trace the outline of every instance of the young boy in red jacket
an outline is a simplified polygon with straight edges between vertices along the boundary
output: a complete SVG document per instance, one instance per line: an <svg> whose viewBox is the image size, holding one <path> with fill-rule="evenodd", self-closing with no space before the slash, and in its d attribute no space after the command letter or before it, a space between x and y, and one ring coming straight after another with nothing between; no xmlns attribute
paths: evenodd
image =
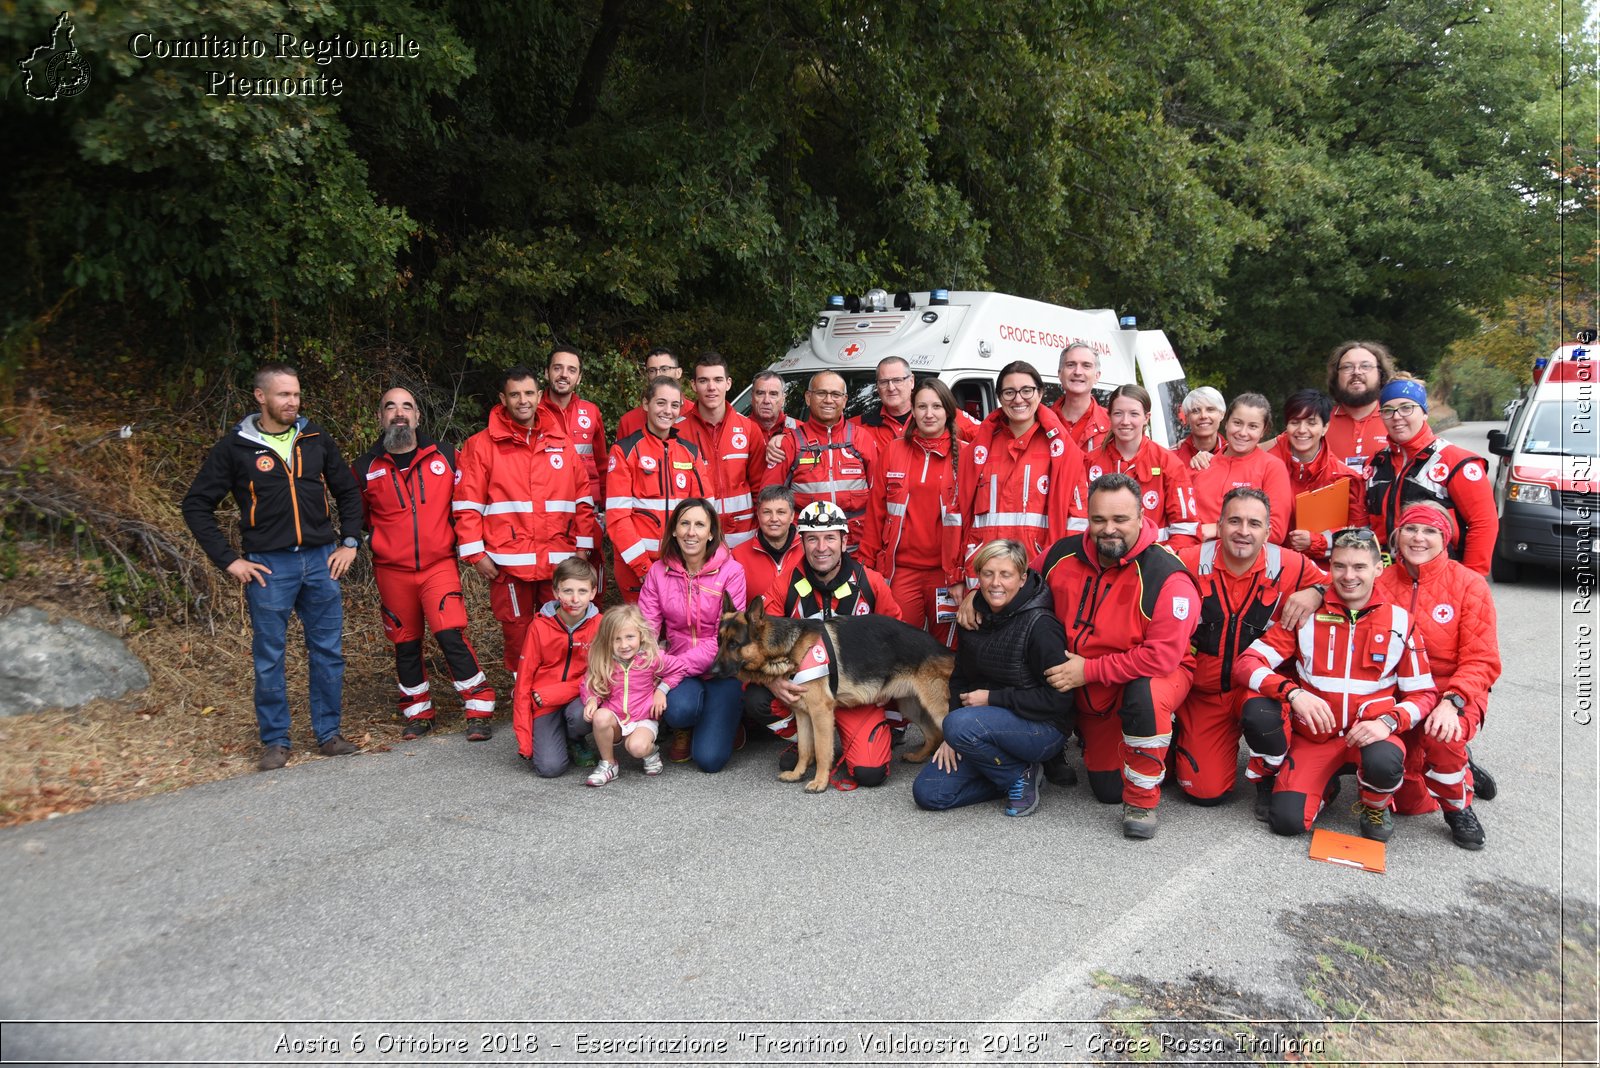
<svg viewBox="0 0 1600 1068"><path fill-rule="evenodd" d="M528 628L521 654L513 702L513 724L520 754L540 778L564 775L574 760L586 767L594 764L594 755L578 743L590 729L583 716L578 691L586 671L591 647L599 627L601 612L593 605L598 579L594 567L580 557L570 557L558 564L552 578L556 599L543 605ZM568 741L573 742L573 754L569 754Z"/></svg>

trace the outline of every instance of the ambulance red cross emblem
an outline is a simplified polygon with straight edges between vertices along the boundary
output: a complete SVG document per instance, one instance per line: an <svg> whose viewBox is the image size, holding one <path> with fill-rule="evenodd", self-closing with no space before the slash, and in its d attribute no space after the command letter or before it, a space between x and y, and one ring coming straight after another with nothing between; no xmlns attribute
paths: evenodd
<svg viewBox="0 0 1600 1068"><path fill-rule="evenodd" d="M843 347L840 351L840 358L844 360L850 360L861 354L863 350L859 344L853 342Z"/></svg>

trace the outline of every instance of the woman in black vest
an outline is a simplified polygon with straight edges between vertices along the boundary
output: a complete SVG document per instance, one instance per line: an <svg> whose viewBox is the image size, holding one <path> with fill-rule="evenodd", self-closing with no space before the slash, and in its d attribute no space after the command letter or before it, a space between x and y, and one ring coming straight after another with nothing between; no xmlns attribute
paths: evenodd
<svg viewBox="0 0 1600 1068"><path fill-rule="evenodd" d="M1029 816L1038 806L1043 762L1059 756L1074 724L1073 694L1059 692L1045 681L1045 671L1065 661L1065 632L1053 613L1051 592L1037 573L1028 569L1024 548L1013 540L988 541L972 558L981 596L975 599L979 622L976 630L958 630L955 667L950 683L952 710L943 724L945 740L913 784L913 798L923 809L940 810L1004 798L1006 816Z"/></svg>

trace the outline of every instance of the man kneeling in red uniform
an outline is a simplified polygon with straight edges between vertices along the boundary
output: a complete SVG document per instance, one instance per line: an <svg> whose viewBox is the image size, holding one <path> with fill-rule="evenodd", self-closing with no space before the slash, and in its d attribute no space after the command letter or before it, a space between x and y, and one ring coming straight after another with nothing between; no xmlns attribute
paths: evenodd
<svg viewBox="0 0 1600 1068"><path fill-rule="evenodd" d="M1293 632L1277 624L1234 662L1233 679L1261 696L1246 701L1242 715L1254 749L1272 757L1288 753L1276 778L1267 821L1276 834L1298 835L1309 829L1336 789L1337 776L1353 763L1361 793L1356 809L1363 837L1386 842L1392 833L1393 795L1402 783L1406 753L1400 735L1422 721L1439 701L1428 660L1408 612L1373 592L1380 565L1380 547L1371 529L1342 530L1333 537L1330 564L1333 589L1319 612ZM1298 680L1276 670L1293 656ZM1293 741L1285 734L1292 719Z"/></svg>
<svg viewBox="0 0 1600 1068"><path fill-rule="evenodd" d="M1175 710L1190 690L1195 662L1190 646L1201 603L1195 580L1171 551L1157 543L1158 527L1143 515L1139 483L1125 474L1106 474L1089 485L1087 533L1063 538L1032 563L1051 589L1056 614L1066 629L1067 662L1046 671L1046 678L1058 691L1076 690L1077 729L1083 744L1085 766L1095 798L1104 803L1123 802L1123 833L1128 838L1147 839L1153 835Z"/></svg>

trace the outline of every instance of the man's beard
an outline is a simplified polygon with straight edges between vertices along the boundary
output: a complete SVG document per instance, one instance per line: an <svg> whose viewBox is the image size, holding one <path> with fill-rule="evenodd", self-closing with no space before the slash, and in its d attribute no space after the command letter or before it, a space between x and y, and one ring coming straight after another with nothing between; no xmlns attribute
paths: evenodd
<svg viewBox="0 0 1600 1068"><path fill-rule="evenodd" d="M403 453L413 451L416 447L416 437L414 428L406 424L400 423L392 423L384 429L383 442L385 450L391 453Z"/></svg>
<svg viewBox="0 0 1600 1068"><path fill-rule="evenodd" d="M1121 560L1128 552L1129 548L1129 542L1120 535L1104 535L1094 538L1097 551L1103 559L1113 561Z"/></svg>
<svg viewBox="0 0 1600 1068"><path fill-rule="evenodd" d="M1341 385L1337 385L1332 391L1333 397L1337 403L1346 408L1360 408L1377 402L1381 394L1381 386L1374 385L1366 392L1358 394L1351 392Z"/></svg>

